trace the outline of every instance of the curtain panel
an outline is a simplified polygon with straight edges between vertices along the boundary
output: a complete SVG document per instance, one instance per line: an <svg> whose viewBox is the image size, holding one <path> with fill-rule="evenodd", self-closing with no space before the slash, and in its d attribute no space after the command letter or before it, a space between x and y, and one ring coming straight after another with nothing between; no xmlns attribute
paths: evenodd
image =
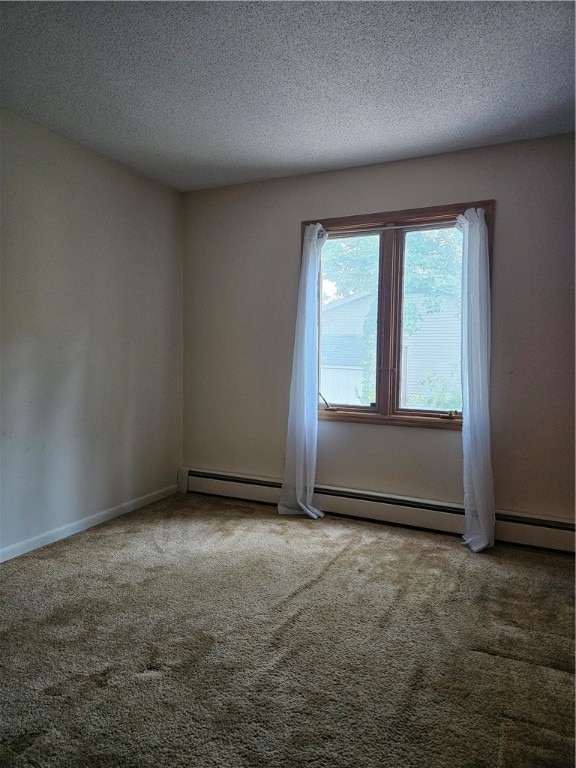
<svg viewBox="0 0 576 768"><path fill-rule="evenodd" d="M323 513L312 505L316 470L318 418L318 357L320 257L322 248L327 238L327 234L320 224L307 225L304 235L293 359L284 475L278 511L282 514L306 514L313 519L323 517Z"/></svg>
<svg viewBox="0 0 576 768"><path fill-rule="evenodd" d="M470 209L457 218L457 224L463 234L462 329L462 368L463 424L462 428L464 501L466 524L464 542L476 553L494 544L495 510L491 456L489 400L490 378L490 288L488 242L488 233L483 209Z"/></svg>

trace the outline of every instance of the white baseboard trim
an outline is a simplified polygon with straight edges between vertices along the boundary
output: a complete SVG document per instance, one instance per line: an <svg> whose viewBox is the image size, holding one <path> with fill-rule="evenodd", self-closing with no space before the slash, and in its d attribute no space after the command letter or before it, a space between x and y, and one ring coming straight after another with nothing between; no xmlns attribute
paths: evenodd
<svg viewBox="0 0 576 768"><path fill-rule="evenodd" d="M317 486L314 498L315 505L324 512L453 534L463 534L465 525L463 507L444 502L395 496L327 486ZM497 511L496 540L570 552L575 550L574 525L557 518L538 518L532 515L522 515L510 512ZM189 469L187 491L274 504L279 502L281 482L277 479L197 469Z"/></svg>
<svg viewBox="0 0 576 768"><path fill-rule="evenodd" d="M79 532L120 516L167 497L178 491L178 485L172 485L165 488L119 505L58 528L46 532L9 546L0 549L0 562L6 561Z"/></svg>

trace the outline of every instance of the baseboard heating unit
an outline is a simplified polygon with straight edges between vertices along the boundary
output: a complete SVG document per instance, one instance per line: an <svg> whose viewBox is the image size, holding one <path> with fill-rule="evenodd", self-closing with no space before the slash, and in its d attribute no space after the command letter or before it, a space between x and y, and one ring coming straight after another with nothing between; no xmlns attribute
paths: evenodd
<svg viewBox="0 0 576 768"><path fill-rule="evenodd" d="M463 507L438 501L405 497L338 487L316 485L313 504L326 513L359 518L415 528L462 535L465 523ZM277 479L188 468L181 468L179 478L180 490L241 499L277 505L280 496L281 482ZM501 511L496 512L496 540L570 552L574 552L574 523L556 518L546 518Z"/></svg>

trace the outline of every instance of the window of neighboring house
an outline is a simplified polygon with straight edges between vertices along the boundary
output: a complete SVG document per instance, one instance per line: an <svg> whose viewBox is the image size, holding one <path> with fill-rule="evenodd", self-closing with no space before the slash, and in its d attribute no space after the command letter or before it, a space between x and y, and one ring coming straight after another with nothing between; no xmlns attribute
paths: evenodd
<svg viewBox="0 0 576 768"><path fill-rule="evenodd" d="M320 222L329 235L321 254L320 377L320 418L340 420L460 429L462 407L460 350L462 249L462 236L456 225L456 217L470 208L483 208L491 236L494 201L482 201L430 208L324 220Z"/></svg>

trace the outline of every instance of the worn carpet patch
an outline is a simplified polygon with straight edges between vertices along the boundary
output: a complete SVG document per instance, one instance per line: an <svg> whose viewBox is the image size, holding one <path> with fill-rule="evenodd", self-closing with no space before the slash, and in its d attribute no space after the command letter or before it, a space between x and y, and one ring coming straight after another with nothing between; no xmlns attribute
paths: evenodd
<svg viewBox="0 0 576 768"><path fill-rule="evenodd" d="M574 765L574 567L570 555L502 545L476 556L450 536L331 517L317 521L277 515L273 507L196 495L173 497L1 565L2 620L0 766L47 768L285 768L305 766L325 768L565 768Z"/></svg>

